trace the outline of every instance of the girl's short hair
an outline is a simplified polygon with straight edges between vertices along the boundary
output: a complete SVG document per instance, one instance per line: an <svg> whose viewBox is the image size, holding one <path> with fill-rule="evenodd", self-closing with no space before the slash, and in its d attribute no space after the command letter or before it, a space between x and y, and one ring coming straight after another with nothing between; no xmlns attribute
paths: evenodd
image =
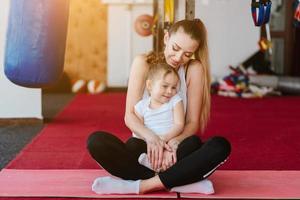
<svg viewBox="0 0 300 200"><path fill-rule="evenodd" d="M174 74L178 79L178 80L180 79L177 70L168 64L163 62L159 63L153 64L151 64L147 75L147 80L153 80L157 79L161 77L165 78L168 74Z"/></svg>

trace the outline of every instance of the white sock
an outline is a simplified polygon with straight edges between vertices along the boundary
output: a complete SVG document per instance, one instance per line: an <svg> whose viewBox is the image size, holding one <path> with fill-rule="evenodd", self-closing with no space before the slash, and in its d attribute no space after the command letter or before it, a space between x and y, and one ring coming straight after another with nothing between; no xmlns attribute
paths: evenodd
<svg viewBox="0 0 300 200"><path fill-rule="evenodd" d="M143 153L139 156L138 161L139 163L144 166L152 170L153 170L151 166L150 162L146 153Z"/></svg>
<svg viewBox="0 0 300 200"><path fill-rule="evenodd" d="M189 193L198 193L209 194L213 194L214 192L214 190L213 185L211 181L207 179L200 181L191 184L180 186L175 187L171 189L172 192Z"/></svg>
<svg viewBox="0 0 300 200"><path fill-rule="evenodd" d="M105 177L100 177L95 179L92 186L92 191L99 194L139 194L139 190L140 180L135 181L119 179L114 178L107 176Z"/></svg>

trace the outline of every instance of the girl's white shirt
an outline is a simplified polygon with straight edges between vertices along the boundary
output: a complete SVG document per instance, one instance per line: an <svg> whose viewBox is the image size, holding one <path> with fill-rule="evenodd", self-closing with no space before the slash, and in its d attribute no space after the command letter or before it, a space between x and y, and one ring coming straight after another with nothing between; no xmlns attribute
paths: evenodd
<svg viewBox="0 0 300 200"><path fill-rule="evenodd" d="M153 109L150 106L151 98L149 97L138 102L135 106L135 110L142 118L143 116L144 125L155 133L159 136L163 136L171 130L171 129L174 125L174 118L173 114L176 104L182 100L179 94L175 94L167 103L162 104L160 107ZM133 134L134 137L137 137L137 134Z"/></svg>

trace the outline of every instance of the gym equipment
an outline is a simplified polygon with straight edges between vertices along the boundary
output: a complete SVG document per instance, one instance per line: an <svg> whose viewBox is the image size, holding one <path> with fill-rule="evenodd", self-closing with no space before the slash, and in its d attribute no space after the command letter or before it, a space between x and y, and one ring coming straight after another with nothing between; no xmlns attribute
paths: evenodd
<svg viewBox="0 0 300 200"><path fill-rule="evenodd" d="M39 88L49 86L58 81L63 71L65 48L67 31L69 4L69 0L11 0L7 35L6 43L5 60L4 62L5 74L9 80L18 85L26 87Z"/></svg>
<svg viewBox="0 0 300 200"><path fill-rule="evenodd" d="M252 16L254 23L256 26L260 26L264 25L265 26L261 28L261 33L264 33L261 37L258 43L260 50L264 55L264 60L268 61L269 63L271 62L271 58L273 53L272 50L271 33L269 23L268 23L270 18L272 1L268 0L262 0L256 1L258 0L252 0L251 8L252 10ZM271 68L271 64L269 67Z"/></svg>
<svg viewBox="0 0 300 200"><path fill-rule="evenodd" d="M87 89L87 81L81 79L74 81L74 83L72 85L71 91L74 93L86 93Z"/></svg>
<svg viewBox="0 0 300 200"><path fill-rule="evenodd" d="M134 24L135 30L139 35L144 36L142 37L148 36L152 34L153 18L152 16L145 14L137 17Z"/></svg>
<svg viewBox="0 0 300 200"><path fill-rule="evenodd" d="M260 51L264 52L268 51L268 55L270 60L273 53L272 50L272 45L271 36L270 27L268 23L265 24L265 29L261 29L265 31L265 37L261 37L260 41L258 42L260 49Z"/></svg>
<svg viewBox="0 0 300 200"><path fill-rule="evenodd" d="M259 74L275 74L275 73L271 68L271 64L270 60L266 58L265 52L261 51L258 51L256 52L244 61L243 61L241 65L246 69L247 69L250 67L252 67L255 72Z"/></svg>
<svg viewBox="0 0 300 200"><path fill-rule="evenodd" d="M193 20L195 17L195 0L186 0L185 5L185 18L189 20Z"/></svg>
<svg viewBox="0 0 300 200"><path fill-rule="evenodd" d="M271 75L250 75L249 78L250 83L262 86L265 86L274 88L284 93L293 94L300 94L300 77L279 76Z"/></svg>
<svg viewBox="0 0 300 200"><path fill-rule="evenodd" d="M104 91L106 87L104 82L97 80L90 80L87 84L87 88L89 93L92 94L96 94L100 93Z"/></svg>
<svg viewBox="0 0 300 200"><path fill-rule="evenodd" d="M154 0L153 3L153 17L154 15L153 24L153 51L157 54L158 54L162 51L164 46L163 41L164 34L174 22L176 17L176 15L179 11L179 0L163 0L165 1L158 0ZM195 0L185 0L185 18L191 20L195 19L194 18L195 12Z"/></svg>
<svg viewBox="0 0 300 200"><path fill-rule="evenodd" d="M271 7L272 3L271 0L262 0L256 1L258 0L252 0L251 7L252 17L255 25L257 26L261 26L264 24L268 23L270 18L271 11Z"/></svg>
<svg viewBox="0 0 300 200"><path fill-rule="evenodd" d="M268 40L265 38L261 38L258 43L261 51L263 52L266 51L272 47L272 43Z"/></svg>
<svg viewBox="0 0 300 200"><path fill-rule="evenodd" d="M164 29L167 30L168 30L170 26L174 23L174 0L165 0L164 5Z"/></svg>
<svg viewBox="0 0 300 200"><path fill-rule="evenodd" d="M164 5L164 1L154 0L153 3L153 14L154 18L153 25L153 51L158 55L162 50L164 46L163 42L164 32L164 11L165 7Z"/></svg>

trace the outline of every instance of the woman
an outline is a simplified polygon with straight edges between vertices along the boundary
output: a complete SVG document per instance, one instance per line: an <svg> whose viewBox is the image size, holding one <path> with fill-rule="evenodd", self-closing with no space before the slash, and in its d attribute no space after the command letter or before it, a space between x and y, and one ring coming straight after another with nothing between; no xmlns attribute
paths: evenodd
<svg viewBox="0 0 300 200"><path fill-rule="evenodd" d="M198 19L193 20L184 20L176 22L164 36L164 41L165 47L164 51L158 57L153 53L137 56L133 62L129 79L126 103L125 122L128 128L142 139L132 137L125 144L110 133L100 132L93 133L88 140L88 149L94 159L106 170L113 175L126 180L137 180L138 188L138 193L146 193L153 190L170 189L175 187L193 183L200 181L206 178L221 164L226 160L229 155L231 150L229 142L224 137L213 137L204 143L195 134L199 129L203 131L208 121L210 110L210 78L209 61L206 31L204 24ZM146 128L136 115L134 111L134 105L141 99L146 97L145 87L146 77L150 64L164 61L166 62L177 70L180 76L180 85L179 92L183 100L185 109L185 125L181 134L166 143L150 130ZM142 153L147 153L153 170L139 164L137 160ZM156 171L162 168L166 171ZM137 187L135 184L135 191Z"/></svg>

